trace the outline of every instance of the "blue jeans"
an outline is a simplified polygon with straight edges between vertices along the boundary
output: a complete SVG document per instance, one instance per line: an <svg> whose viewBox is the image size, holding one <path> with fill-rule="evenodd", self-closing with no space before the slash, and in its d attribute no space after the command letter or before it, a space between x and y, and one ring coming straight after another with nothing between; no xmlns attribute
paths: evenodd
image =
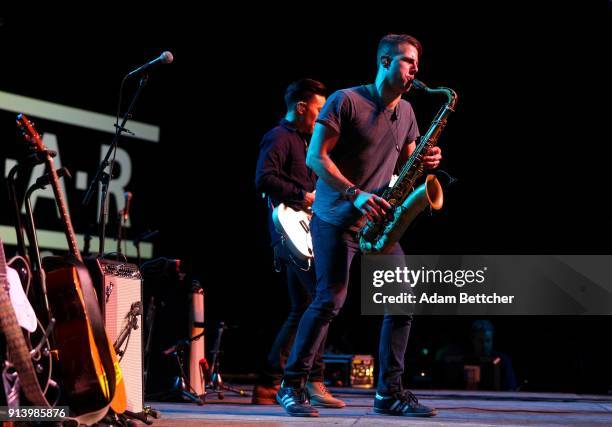
<svg viewBox="0 0 612 427"><path fill-rule="evenodd" d="M327 335L328 328L331 321L338 313L344 304L347 292L350 266L354 256L360 252L356 233L328 223L314 215L310 224L313 241L317 282L316 296L303 315L299 324L295 340L285 370L284 378L286 383L296 387L303 383L311 370L316 351ZM377 389L379 393L389 394L402 389L401 379L404 369L404 356L406 349L413 316L386 315L383 319L379 344L379 359L380 371ZM400 245L396 243L387 254L404 255Z"/></svg>
<svg viewBox="0 0 612 427"><path fill-rule="evenodd" d="M267 385L279 384L294 340L300 319L314 297L316 288L316 277L313 264L308 271L302 270L291 261L285 246L280 242L274 247L275 257L285 268L290 305L290 310L287 318L279 331L268 355L264 369L260 374L260 383ZM323 355L325 344L324 336L313 360L309 375L309 381L323 381L324 368Z"/></svg>

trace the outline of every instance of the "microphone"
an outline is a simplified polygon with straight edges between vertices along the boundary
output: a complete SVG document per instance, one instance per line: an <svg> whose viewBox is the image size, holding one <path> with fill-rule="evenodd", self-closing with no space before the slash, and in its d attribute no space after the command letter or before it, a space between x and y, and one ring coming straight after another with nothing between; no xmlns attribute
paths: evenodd
<svg viewBox="0 0 612 427"><path fill-rule="evenodd" d="M392 116L391 114L390 120L393 122L397 121L399 116L398 115L398 106L396 106L393 111Z"/></svg>
<svg viewBox="0 0 612 427"><path fill-rule="evenodd" d="M128 220L131 203L132 196L132 192L128 191L124 192L125 201L124 208L122 213L123 217L123 221L125 222Z"/></svg>
<svg viewBox="0 0 612 427"><path fill-rule="evenodd" d="M127 74L126 78L128 78L142 73L153 67L154 67L160 64L169 64L173 62L173 57L172 53L168 51L164 51L160 56L149 62L143 65Z"/></svg>

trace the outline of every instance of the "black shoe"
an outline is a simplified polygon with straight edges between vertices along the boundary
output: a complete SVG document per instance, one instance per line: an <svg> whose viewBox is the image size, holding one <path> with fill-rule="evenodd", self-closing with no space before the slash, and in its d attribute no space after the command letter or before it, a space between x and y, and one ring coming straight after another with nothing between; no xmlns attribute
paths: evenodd
<svg viewBox="0 0 612 427"><path fill-rule="evenodd" d="M283 383L276 396L277 401L285 410L290 416L309 417L318 417L319 413L316 409L312 407L307 397L306 388L294 388L287 385L287 386Z"/></svg>
<svg viewBox="0 0 612 427"><path fill-rule="evenodd" d="M417 398L409 390L403 390L405 391L395 393L391 395L383 395L376 393L373 412L380 414L403 416L413 416L428 417L436 415L436 410L419 403Z"/></svg>

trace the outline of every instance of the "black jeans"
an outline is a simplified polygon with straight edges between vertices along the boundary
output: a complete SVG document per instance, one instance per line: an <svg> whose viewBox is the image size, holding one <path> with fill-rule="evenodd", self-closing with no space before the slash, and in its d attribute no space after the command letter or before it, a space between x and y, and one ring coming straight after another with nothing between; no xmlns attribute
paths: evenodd
<svg viewBox="0 0 612 427"><path fill-rule="evenodd" d="M265 367L260 376L260 382L267 385L279 384L292 346L294 341L298 325L303 314L314 297L316 286L315 268L313 264L308 271L304 271L291 261L288 251L280 241L274 248L275 257L284 267L286 272L288 291L291 307L287 318L278 333L267 358ZM323 381L324 366L323 357L326 334L325 334L314 357L308 378L309 381Z"/></svg>
<svg viewBox="0 0 612 427"><path fill-rule="evenodd" d="M359 244L355 233L323 221L314 214L310 225L313 241L317 279L316 297L306 310L299 324L296 337L285 370L285 381L295 386L302 383L312 368L316 352L327 335L329 324L343 306L347 293L350 266L353 258L359 251ZM401 376L404 370L404 355L406 350L412 319L410 315L386 315L383 319L379 343L379 357L380 371L377 389L379 393L391 393L402 389ZM397 243L388 254L403 255L401 247Z"/></svg>

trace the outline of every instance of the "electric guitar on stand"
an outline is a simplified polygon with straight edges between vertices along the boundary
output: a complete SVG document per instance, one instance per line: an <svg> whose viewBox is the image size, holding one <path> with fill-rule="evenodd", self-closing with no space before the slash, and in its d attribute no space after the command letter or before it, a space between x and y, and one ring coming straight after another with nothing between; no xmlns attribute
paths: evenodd
<svg viewBox="0 0 612 427"><path fill-rule="evenodd" d="M47 369L42 369L42 364L45 358L50 360L50 356L46 350L46 356L42 356L40 349L32 349L30 344L26 338L28 334L36 331L38 322L35 313L24 292L18 273L13 269L9 267L5 257L4 247L0 239L0 330L5 336L8 353L8 362L17 372L20 386L15 389L20 388L30 403L38 406L51 407L45 396L45 393L51 380L45 375L39 375L50 371ZM6 393L8 402L19 396L10 396ZM37 359L36 368L33 359Z"/></svg>
<svg viewBox="0 0 612 427"><path fill-rule="evenodd" d="M46 154L45 164L65 232L70 255L65 257L48 257L43 262L46 273L47 295L52 316L56 319L53 334L55 349L58 353L60 376L65 396L71 410L79 422L85 424L92 424L102 419L110 408L117 413L124 413L126 406L125 387L122 378L122 374L113 346L106 333L96 294L88 270L84 265L78 246L67 206L59 184L59 178L55 168L53 159L44 145L40 136L26 116L20 113L17 117L17 123L34 151Z"/></svg>

